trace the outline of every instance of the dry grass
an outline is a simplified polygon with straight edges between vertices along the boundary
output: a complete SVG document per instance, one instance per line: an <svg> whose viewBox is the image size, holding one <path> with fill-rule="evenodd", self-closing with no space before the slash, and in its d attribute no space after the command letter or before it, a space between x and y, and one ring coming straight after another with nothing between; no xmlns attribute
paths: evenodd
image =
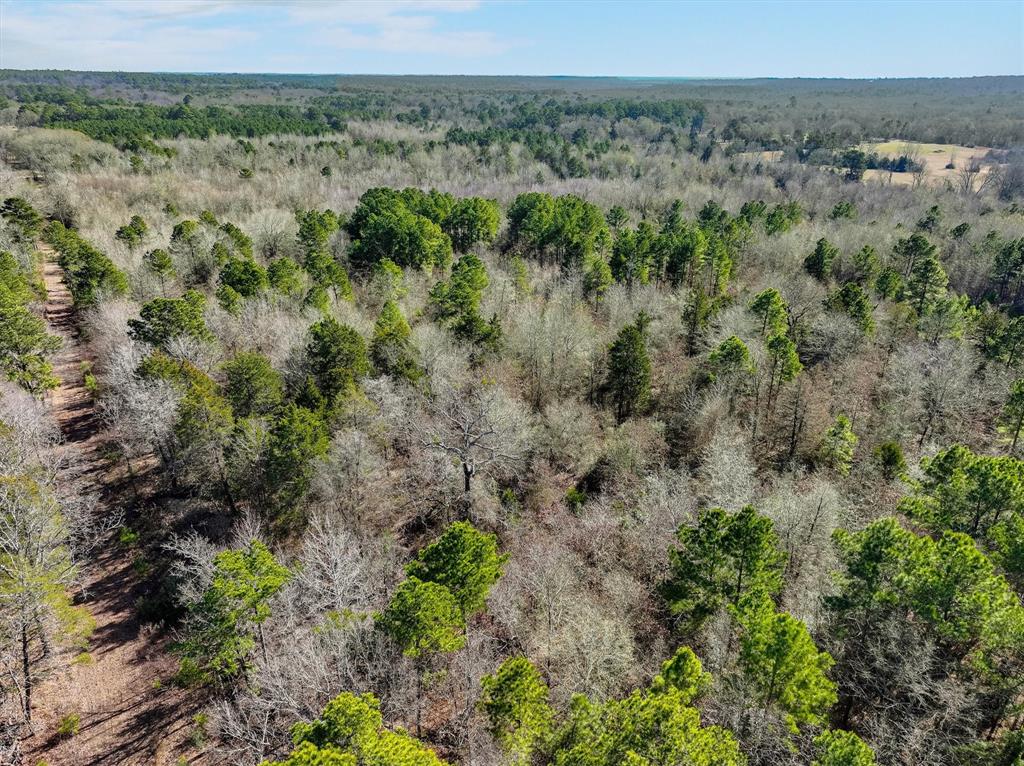
<svg viewBox="0 0 1024 766"><path fill-rule="evenodd" d="M965 163L976 161L981 164L981 170L974 186L987 174L991 172L993 165L985 162L991 149L989 147L897 141L861 144L859 148L869 153L876 153L881 156L895 158L905 155L924 165L924 174L926 182L932 185L943 186L946 182L958 187L960 169ZM866 180L877 180L898 185L914 185L915 179L913 173L892 173L882 170L867 170L864 176ZM955 167L949 168L950 163Z"/></svg>

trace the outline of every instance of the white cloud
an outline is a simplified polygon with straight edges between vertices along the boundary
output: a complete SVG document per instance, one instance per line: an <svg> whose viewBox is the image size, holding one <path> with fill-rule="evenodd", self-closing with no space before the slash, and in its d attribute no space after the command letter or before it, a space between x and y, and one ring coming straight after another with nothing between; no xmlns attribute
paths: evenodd
<svg viewBox="0 0 1024 766"><path fill-rule="evenodd" d="M476 0L348 0L344 2L324 2L320 0L286 0L278 4L288 9L289 16L296 22L308 22L321 23L340 22L350 24L364 24L385 25L412 13L419 15L433 13L461 13L477 10L481 4Z"/></svg>
<svg viewBox="0 0 1024 766"><path fill-rule="evenodd" d="M22 0L0 0L0 68L27 68L200 71L328 71L342 61L351 62L345 51L472 57L484 57L505 51L511 46L488 30L452 29L446 20L481 8L478 0L396 0L333 2L310 0L283 0L259 3L252 0L74 0L70 2L26 2ZM269 62L287 62L285 66L269 67Z"/></svg>
<svg viewBox="0 0 1024 766"><path fill-rule="evenodd" d="M426 12L452 13L472 11L479 7L479 3L450 1L412 2L393 0L389 2L351 2L340 4L301 2L291 4L289 15L295 23L314 23L311 41L328 49L378 51L396 54L411 53L462 56L484 56L505 52L511 44L500 40L490 31L442 30L438 16Z"/></svg>
<svg viewBox="0 0 1024 766"><path fill-rule="evenodd" d="M195 26L188 19L219 14L217 6L228 8L230 3L203 3L184 0L180 2L119 2L50 4L4 3L0 66L15 68L101 69L140 70L196 69L197 62L209 59L253 39L253 32L238 28Z"/></svg>

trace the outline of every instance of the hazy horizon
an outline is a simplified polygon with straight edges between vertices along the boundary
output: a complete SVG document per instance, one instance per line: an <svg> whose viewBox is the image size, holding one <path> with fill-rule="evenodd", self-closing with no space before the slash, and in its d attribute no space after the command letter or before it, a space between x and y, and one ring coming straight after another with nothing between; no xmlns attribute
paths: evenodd
<svg viewBox="0 0 1024 766"><path fill-rule="evenodd" d="M97 69L0 67L0 71L13 72L33 72L117 74L138 74L237 77L327 77L376 78L453 78L564 80L598 80L647 81L654 83L689 82L720 82L811 81L861 82L882 81L1000 79L1024 79L1024 74L868 76L770 76L762 75L740 76L693 76L623 75L523 74L518 73L494 74L424 72L320 72L242 71L135 69Z"/></svg>

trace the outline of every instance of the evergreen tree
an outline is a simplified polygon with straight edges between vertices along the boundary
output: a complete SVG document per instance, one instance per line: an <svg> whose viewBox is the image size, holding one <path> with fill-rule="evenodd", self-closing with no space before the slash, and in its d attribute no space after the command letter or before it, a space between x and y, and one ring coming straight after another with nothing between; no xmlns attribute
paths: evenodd
<svg viewBox="0 0 1024 766"><path fill-rule="evenodd" d="M886 481L891 481L905 474L907 466L902 449L898 442L890 441L878 445L873 451L874 459Z"/></svg>
<svg viewBox="0 0 1024 766"><path fill-rule="evenodd" d="M910 631L904 641L934 642L939 647L929 670L935 679L950 677L965 679L989 699L987 720L994 730L1010 713L1013 699L1024 689L1024 681L1016 671L1024 646L1024 607L1005 579L997 574L993 565L966 535L946 531L938 540L903 530L895 518L882 518L856 534L840 530L834 536L842 568L837 577L835 593L825 600L833 621L833 632L847 644L837 676L852 688L844 689L843 720L852 720L870 712L871 701L856 693L855 679L872 678L879 694L906 694L905 684L914 682L894 674L891 659L869 651L870 640L895 623Z"/></svg>
<svg viewBox="0 0 1024 766"><path fill-rule="evenodd" d="M803 368L798 355L796 344L784 335L776 335L768 339L766 347L770 361L767 397L767 404L769 411L782 384L793 381Z"/></svg>
<svg viewBox="0 0 1024 766"><path fill-rule="evenodd" d="M217 289L215 295L221 308L230 314L238 316L242 306L243 299L241 295L230 286L221 284Z"/></svg>
<svg viewBox="0 0 1024 766"><path fill-rule="evenodd" d="M371 272L372 280L377 292L386 300L396 301L405 296L407 292L405 284L405 275L402 268L389 259L385 258L374 264Z"/></svg>
<svg viewBox="0 0 1024 766"><path fill-rule="evenodd" d="M253 297L266 289L269 285L268 273L251 258L244 258L230 257L222 268L219 277L219 284L231 288L244 298Z"/></svg>
<svg viewBox="0 0 1024 766"><path fill-rule="evenodd" d="M198 253L198 248L201 237L201 231L199 223L193 220L186 219L177 223L173 228L170 242L171 250L188 256L190 260L194 260Z"/></svg>
<svg viewBox="0 0 1024 766"><path fill-rule="evenodd" d="M531 762L531 756L538 743L545 743L552 734L554 713L549 702L549 690L539 673L529 660L522 656L509 658L492 674L481 679L482 695L479 705L487 717L489 731L509 757L511 763L525 766Z"/></svg>
<svg viewBox="0 0 1024 766"><path fill-rule="evenodd" d="M898 299L903 291L903 280L899 272L892 268L884 268L879 273L874 283L874 291L881 298L892 300Z"/></svg>
<svg viewBox="0 0 1024 766"><path fill-rule="evenodd" d="M616 229L620 228L628 223L629 219L628 213L622 206L614 205L609 210L605 217L607 223L611 228Z"/></svg>
<svg viewBox="0 0 1024 766"><path fill-rule="evenodd" d="M762 320L762 335L767 336L780 335L784 334L787 328L788 307L777 290L773 288L769 288L757 294L750 305L751 311Z"/></svg>
<svg viewBox="0 0 1024 766"><path fill-rule="evenodd" d="M416 361L416 352L410 340L411 329L394 300L388 300L384 305L376 322L370 347L370 357L376 369L385 374L415 382L424 374Z"/></svg>
<svg viewBox="0 0 1024 766"><path fill-rule="evenodd" d="M35 314L28 306L37 297L27 278L12 255L6 252L0 252L0 372L36 397L58 386L59 381L53 374L48 358L60 348L62 343L60 338L47 332L46 322Z"/></svg>
<svg viewBox="0 0 1024 766"><path fill-rule="evenodd" d="M642 312L633 324L627 325L621 329L616 339L608 349L608 367L605 387L611 396L615 409L617 422L621 423L634 414L642 411L648 404L650 396L651 365L646 346L646 330L647 318Z"/></svg>
<svg viewBox="0 0 1024 766"><path fill-rule="evenodd" d="M678 547L669 550L670 574L661 589L673 615L683 622L685 633L693 634L726 603L737 607L743 599L758 593L773 595L781 589L784 558L771 520L760 514L751 506L747 506L733 515L720 508L712 508L700 513L696 527L682 526L677 532Z"/></svg>
<svg viewBox="0 0 1024 766"><path fill-rule="evenodd" d="M1017 368L1024 354L1024 315L1012 319L1003 326L987 344L986 352L989 357L1004 363L1006 369Z"/></svg>
<svg viewBox="0 0 1024 766"><path fill-rule="evenodd" d="M877 254L874 248L870 245L866 245L853 256L854 271L853 276L854 281L862 286L869 285L874 282L881 270L881 265Z"/></svg>
<svg viewBox="0 0 1024 766"><path fill-rule="evenodd" d="M1024 427L1024 379L1017 379L1011 386L1009 394L1001 415L1001 424L1005 432L1009 435L1011 440L1009 451L1012 455L1016 450L1021 432Z"/></svg>
<svg viewBox="0 0 1024 766"><path fill-rule="evenodd" d="M837 700L836 685L825 676L834 663L830 655L817 649L804 623L783 612L777 612L774 605L766 595L751 598L749 603L741 605L739 619L743 629L741 637L740 664L745 676L755 689L760 706L765 709L777 708L784 714L788 727L795 733L799 725L819 725L825 721L829 710Z"/></svg>
<svg viewBox="0 0 1024 766"><path fill-rule="evenodd" d="M165 249L157 248L146 254L143 259L148 269L160 280L161 290L164 293L166 280L174 278L176 272L174 266L173 261L169 253Z"/></svg>
<svg viewBox="0 0 1024 766"><path fill-rule="evenodd" d="M904 261L904 274L911 275L919 261L925 259L934 258L937 248L922 233L916 232L909 237L898 240L894 247L894 253Z"/></svg>
<svg viewBox="0 0 1024 766"><path fill-rule="evenodd" d="M490 282L483 261L471 254L462 257L455 263L449 280L437 283L430 293L430 300L436 317L447 324L458 337L472 343L496 347L500 342L500 325L495 317L489 322L482 317L479 310L484 291Z"/></svg>
<svg viewBox="0 0 1024 766"><path fill-rule="evenodd" d="M115 237L126 245L129 250L133 250L141 243L148 231L148 226L144 219L138 215L133 215L129 223L119 228L115 234Z"/></svg>
<svg viewBox="0 0 1024 766"><path fill-rule="evenodd" d="M359 380L369 373L370 364L365 341L355 330L340 323L332 317L326 317L310 327L306 352L309 368L320 391L332 405L341 398L355 394Z"/></svg>
<svg viewBox="0 0 1024 766"><path fill-rule="evenodd" d="M315 461L327 454L329 439L326 427L318 415L302 406L289 402L279 411L269 431L266 461L266 479L270 493L279 512L290 513L309 488L315 466Z"/></svg>
<svg viewBox="0 0 1024 766"><path fill-rule="evenodd" d="M224 388L226 397L231 404L234 415L239 418L268 415L275 411L283 400L283 379L265 356L257 352L240 352L223 364L223 368L226 378Z"/></svg>
<svg viewBox="0 0 1024 766"><path fill-rule="evenodd" d="M804 259L804 268L809 274L819 281L827 281L831 273L833 263L839 254L838 249L822 237L816 244L815 250Z"/></svg>
<svg viewBox="0 0 1024 766"><path fill-rule="evenodd" d="M45 220L28 201L20 197L7 197L0 208L0 216L16 229L22 241L31 242L38 236L44 225Z"/></svg>
<svg viewBox="0 0 1024 766"><path fill-rule="evenodd" d="M999 522L990 529L988 537L991 548L991 559L1010 583L1014 586L1018 593L1024 592L1024 515L1014 514Z"/></svg>
<svg viewBox="0 0 1024 766"><path fill-rule="evenodd" d="M190 629L186 638L176 647L182 658L181 676L188 681L206 683L213 681L224 683L245 676L249 670L251 654L258 646L265 656L266 648L262 633L262 625L270 616L270 600L284 585L290 577L290 571L278 562L264 544L253 540L246 548L224 551L216 556L211 580L202 597L190 610Z"/></svg>
<svg viewBox="0 0 1024 766"><path fill-rule="evenodd" d="M362 266L371 266L386 257L400 266L429 270L435 267L443 268L450 262L453 248L452 241L442 227L454 210L454 198L434 192L425 194L415 188L398 192L392 189L374 188L364 193L346 228L353 240L349 253L353 262ZM471 203L459 210L458 217L450 222L465 248L489 235L493 221L489 216L494 210L476 210Z"/></svg>
<svg viewBox="0 0 1024 766"><path fill-rule="evenodd" d="M224 454L234 428L234 420L230 406L213 380L199 369L185 363L179 367L177 386L182 395L178 407L178 416L174 428L175 437L188 453L188 459L182 463L189 466L202 478L210 476L215 479L231 511L236 511L232 490L228 480ZM169 364L176 364L168 358Z"/></svg>
<svg viewBox="0 0 1024 766"><path fill-rule="evenodd" d="M712 318L721 305L720 301L707 294L702 288L698 287L692 290L686 300L682 314L683 323L686 330L686 350L689 355L697 354L699 342L706 330Z"/></svg>
<svg viewBox="0 0 1024 766"><path fill-rule="evenodd" d="M297 238L304 253L303 266L314 282L323 288L332 288L337 298L350 300L354 297L348 275L331 252L329 243L331 238L340 228L340 221L333 211L306 210L297 212L296 217L299 227Z"/></svg>
<svg viewBox="0 0 1024 766"><path fill-rule="evenodd" d="M183 335L202 341L209 340L212 336L206 326L204 318L205 298L199 291L190 290L181 298L172 299L162 298L153 299L142 306L139 319L128 320L129 334L135 339L148 343L154 347L166 350L168 342Z"/></svg>
<svg viewBox="0 0 1024 766"><path fill-rule="evenodd" d="M1024 283L1024 236L1015 240L1001 242L997 237L993 242L992 248L995 252L993 259L992 279L996 282L1000 302L1008 301L1013 302L1019 299L1021 288Z"/></svg>
<svg viewBox="0 0 1024 766"><path fill-rule="evenodd" d="M935 232L939 230L942 218L942 210L936 205L932 205L925 215L917 222L916 227L922 231Z"/></svg>
<svg viewBox="0 0 1024 766"><path fill-rule="evenodd" d="M609 287L614 283L614 277L608 263L600 255L592 255L585 260L583 270L583 285L584 293L596 301L600 300Z"/></svg>
<svg viewBox="0 0 1024 766"><path fill-rule="evenodd" d="M295 748L284 761L266 763L265 766L448 766L431 749L401 730L394 731L384 727L379 702L371 693L357 695L350 692L344 692L328 702L321 717L308 723L297 723L292 730L292 741Z"/></svg>
<svg viewBox="0 0 1024 766"><path fill-rule="evenodd" d="M709 245L707 236L699 227L680 224L662 231L657 246L661 253L660 257L664 262L666 276L670 283L677 286L685 282L692 285L694 276L705 263Z"/></svg>
<svg viewBox="0 0 1024 766"><path fill-rule="evenodd" d="M524 250L533 255L542 256L554 234L553 229L555 203L551 195L540 192L527 192L517 196L507 211L510 240Z"/></svg>
<svg viewBox="0 0 1024 766"><path fill-rule="evenodd" d="M287 257L280 257L270 262L267 271L267 278L271 287L283 294L290 297L296 297L302 294L304 286L302 276L302 270L295 261Z"/></svg>
<svg viewBox="0 0 1024 766"><path fill-rule="evenodd" d="M376 625L397 644L405 655L413 659L416 665L417 692L416 719L417 735L420 731L422 688L422 677L434 655L457 651L465 645L465 623L459 602L448 588L438 582L424 582L415 577L408 577L399 586L385 610L375 615Z"/></svg>
<svg viewBox="0 0 1024 766"><path fill-rule="evenodd" d="M733 252L735 244L722 236L712 236L707 239L707 247L699 267L699 286L711 296L718 297L724 294L732 276L734 263Z"/></svg>
<svg viewBox="0 0 1024 766"><path fill-rule="evenodd" d="M616 236L609 265L613 276L616 280L630 286L634 284L647 284L651 278L651 272L654 259L655 232L647 221L641 221L636 231L622 230Z"/></svg>
<svg viewBox="0 0 1024 766"><path fill-rule="evenodd" d="M973 321L976 310L970 303L970 299L965 295L960 296L945 294L934 301L919 320L918 326L920 334L935 344L941 339L946 338L958 339L962 338L968 327Z"/></svg>
<svg viewBox="0 0 1024 766"><path fill-rule="evenodd" d="M441 226L450 238L455 252L465 253L478 244L491 244L497 236L500 220L500 210L497 201L474 197L457 200Z"/></svg>
<svg viewBox="0 0 1024 766"><path fill-rule="evenodd" d="M453 652L464 646L464 624L459 602L449 589L442 584L408 577L398 588L385 610L376 616L377 625L394 640L406 655L415 659L441 652Z"/></svg>
<svg viewBox="0 0 1024 766"><path fill-rule="evenodd" d="M827 309L845 314L851 318L866 335L874 331L874 322L872 316L873 310L867 295L859 285L850 281L828 296L823 303Z"/></svg>
<svg viewBox="0 0 1024 766"><path fill-rule="evenodd" d="M799 203L794 201L788 203L776 205L765 217L765 231L769 236L788 231L803 220L804 212Z"/></svg>
<svg viewBox="0 0 1024 766"><path fill-rule="evenodd" d="M568 720L556 733L554 754L551 762L556 766L644 766L650 764L686 764L690 766L742 766L747 762L731 732L715 726L702 727L699 712L691 705L695 697L707 684L707 678L696 658L689 649L684 648L663 665L662 672L650 688L636 691L624 699L613 699L599 705L580 695L573 698Z"/></svg>
<svg viewBox="0 0 1024 766"><path fill-rule="evenodd" d="M312 284L303 299L302 306L305 308L310 308L322 315L327 316L330 311L330 298L325 288L321 285L317 284Z"/></svg>
<svg viewBox="0 0 1024 766"><path fill-rule="evenodd" d="M235 252L243 259L252 260L254 255L252 239L233 223L225 222L220 227L220 231L227 235Z"/></svg>
<svg viewBox="0 0 1024 766"><path fill-rule="evenodd" d="M406 567L407 574L424 582L432 582L445 586L455 598L464 619L483 609L488 592L501 576L503 565L507 557L499 554L496 536L478 531L470 522L455 522L449 526L439 538L421 550L416 559Z"/></svg>
<svg viewBox="0 0 1024 766"><path fill-rule="evenodd" d="M939 262L934 256L930 255L916 259L907 286L907 296L918 315L923 315L941 298L945 295L948 279L946 274Z"/></svg>
<svg viewBox="0 0 1024 766"><path fill-rule="evenodd" d="M922 522L937 533L949 529L967 533L973 536L984 537L988 529L1007 514L1024 514L1024 461L1011 457L992 457L976 454L963 445L954 445L931 458L922 460L923 479L914 483L912 494L900 500L900 511Z"/></svg>
<svg viewBox="0 0 1024 766"><path fill-rule="evenodd" d="M830 219L835 220L846 219L853 220L857 218L857 209L853 204L847 200L842 200L833 207L829 215Z"/></svg>
<svg viewBox="0 0 1024 766"><path fill-rule="evenodd" d="M851 732L835 730L825 730L814 741L817 756L810 766L875 766L875 756L871 748L867 745L855 734Z"/></svg>
<svg viewBox="0 0 1024 766"><path fill-rule="evenodd" d="M736 336L731 336L716 347L708 356L708 363L711 379L733 379L752 374L755 370L748 347Z"/></svg>
<svg viewBox="0 0 1024 766"><path fill-rule="evenodd" d="M129 290L127 276L105 255L97 250L80 236L77 231L67 228L59 221L52 221L45 229L41 237L59 253L59 263L64 273L64 278L73 297L75 306L79 308L94 305L102 292L121 296Z"/></svg>
<svg viewBox="0 0 1024 766"><path fill-rule="evenodd" d="M598 207L573 194L553 198L545 193L531 192L518 195L508 210L509 232L510 242L525 254L547 261L549 256L565 270L579 268L592 256L606 250L611 237L605 218Z"/></svg>
<svg viewBox="0 0 1024 766"><path fill-rule="evenodd" d="M741 206L739 214L750 226L766 216L767 212L767 204L762 200L749 200Z"/></svg>
<svg viewBox="0 0 1024 766"><path fill-rule="evenodd" d="M833 424L826 432L821 442L820 453L823 462L841 475L847 475L852 465L858 438L853 432L850 420L845 415L839 414Z"/></svg>
<svg viewBox="0 0 1024 766"><path fill-rule="evenodd" d="M333 211L327 210L322 211L312 210L296 212L296 220L299 226L297 237L299 244L305 252L316 251L326 251L331 237L338 231L340 224L338 217Z"/></svg>

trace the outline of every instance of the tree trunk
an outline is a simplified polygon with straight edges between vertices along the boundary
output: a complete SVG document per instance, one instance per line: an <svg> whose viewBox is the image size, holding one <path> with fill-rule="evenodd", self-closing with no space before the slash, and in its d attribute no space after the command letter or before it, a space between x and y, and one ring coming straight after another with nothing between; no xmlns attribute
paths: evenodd
<svg viewBox="0 0 1024 766"><path fill-rule="evenodd" d="M269 665L268 655L263 627L262 623L257 623L257 632L259 643L260 644L262 657L265 665Z"/></svg>
<svg viewBox="0 0 1024 766"><path fill-rule="evenodd" d="M137 485L135 472L127 450L124 450L124 455L129 477L129 481L132 491L133 497L138 504L140 499Z"/></svg>
<svg viewBox="0 0 1024 766"><path fill-rule="evenodd" d="M421 669L417 666L414 670L416 677L416 735L417 739L421 739L421 709L422 687L422 678Z"/></svg>
<svg viewBox="0 0 1024 766"><path fill-rule="evenodd" d="M755 387L755 401L753 409L753 420L751 440L751 445L756 454L757 433L758 428L761 393L761 380L759 375Z"/></svg>
<svg viewBox="0 0 1024 766"><path fill-rule="evenodd" d="M790 438L788 458L790 461L794 457L798 438L801 428L800 408L802 395L802 386L799 386L796 392Z"/></svg>
<svg viewBox="0 0 1024 766"><path fill-rule="evenodd" d="M221 477L221 481L227 504L232 515L237 515L238 513L237 507L233 497L228 479L222 466L220 470Z"/></svg>
<svg viewBox="0 0 1024 766"><path fill-rule="evenodd" d="M28 630L28 621L23 619L21 627L21 639L22 661L23 683L24 717L26 722L31 722L32 708L32 685L30 655L30 646Z"/></svg>
<svg viewBox="0 0 1024 766"><path fill-rule="evenodd" d="M469 724L472 717L473 709L470 701L473 688L472 675L472 647L469 620L464 616L464 622L466 626L466 645L465 662L466 666L465 679L465 709L463 717L463 730L466 736L468 754L467 765L474 766L473 739Z"/></svg>

